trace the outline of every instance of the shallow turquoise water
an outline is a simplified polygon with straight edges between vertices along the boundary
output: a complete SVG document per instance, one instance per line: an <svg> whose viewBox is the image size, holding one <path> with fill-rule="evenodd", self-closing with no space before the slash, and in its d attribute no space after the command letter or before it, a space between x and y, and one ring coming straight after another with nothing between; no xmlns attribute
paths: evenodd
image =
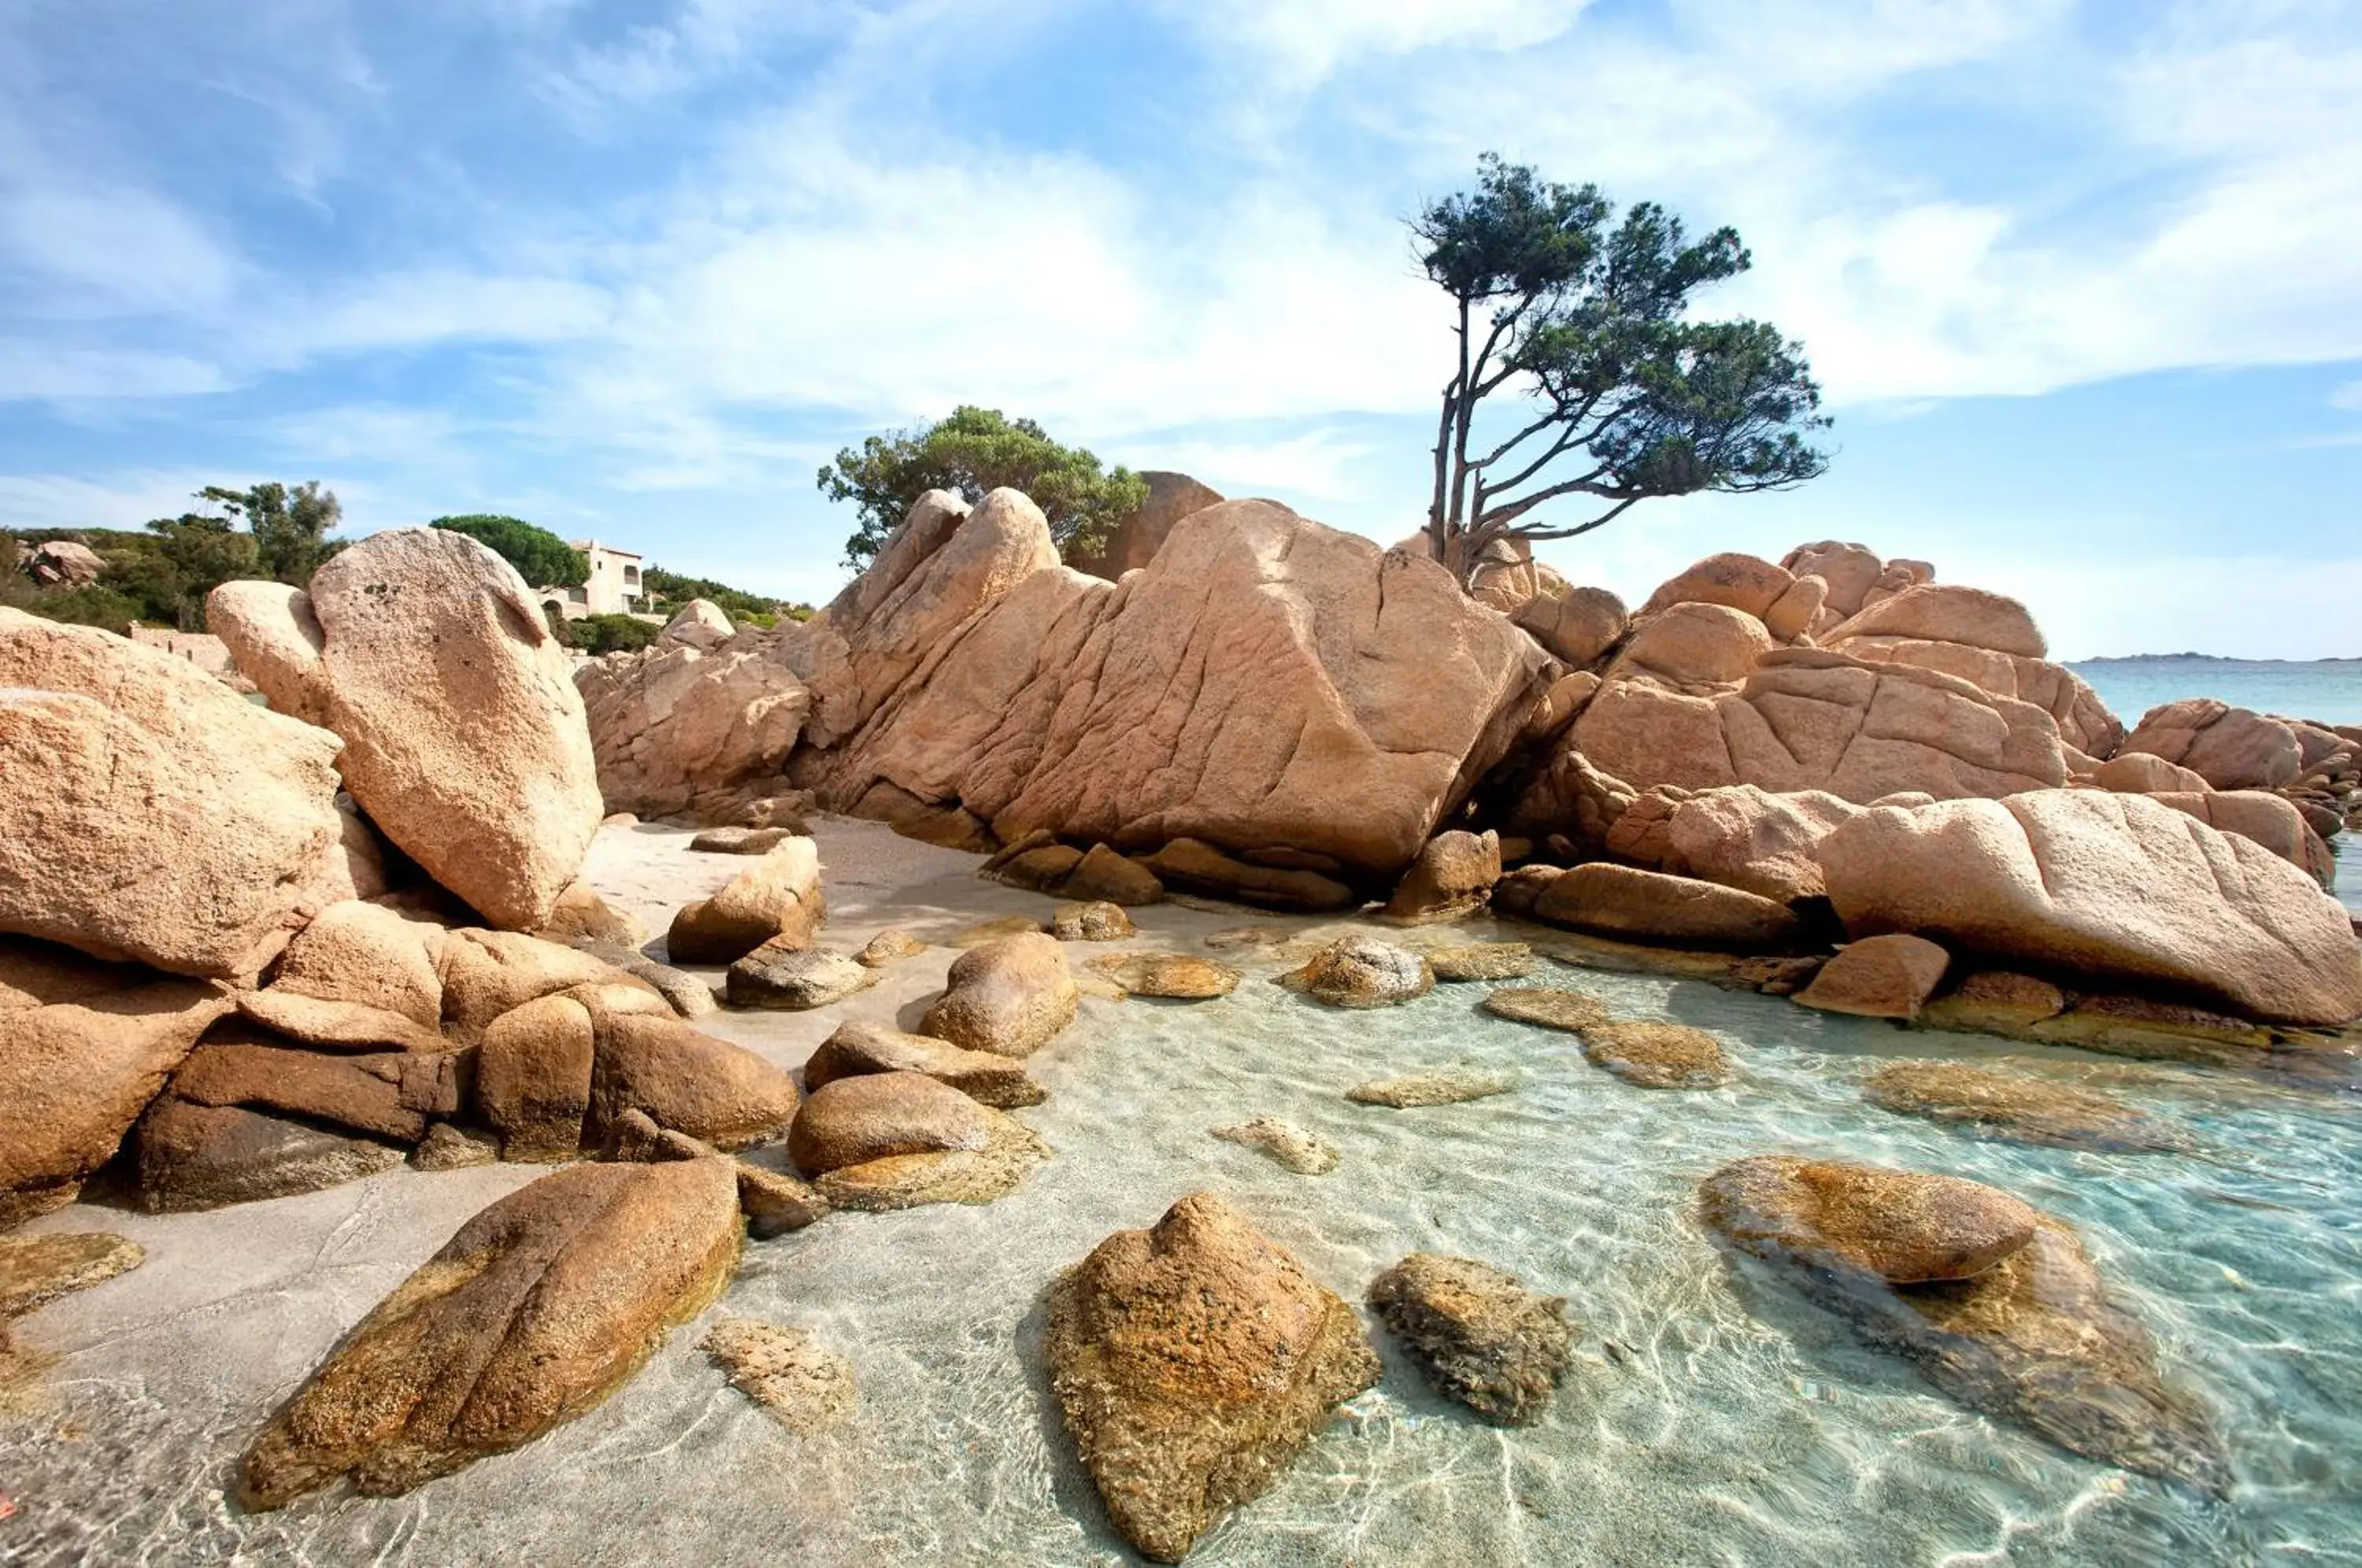
<svg viewBox="0 0 2362 1568"><path fill-rule="evenodd" d="M2165 657L2090 662L2071 665L2129 727L2154 706L2188 697L2212 697L2237 706L2334 724L2362 724L2362 658L2296 662L2233 660Z"/></svg>
<svg viewBox="0 0 2362 1568"><path fill-rule="evenodd" d="M1738 1083L1710 1093L1644 1092L1587 1066L1573 1039L1482 1015L1483 986L1455 986L1385 1012L1336 1012L1282 991L1261 968L1231 999L1200 1006L1098 1001L1034 1063L1053 1099L1021 1114L1058 1153L1019 1193L991 1207L842 1217L750 1251L720 1309L814 1330L855 1361L862 1405L848 1425L816 1440L789 1436L722 1385L682 1331L622 1394L570 1428L396 1500L322 1497L262 1518L233 1514L219 1493L269 1401L210 1397L204 1328L162 1313L64 1369L73 1440L0 1424L0 1475L27 1508L14 1562L596 1562L1110 1564L1125 1562L1051 1411L1039 1358L1041 1294L1058 1269L1195 1187L1219 1190L1349 1300L1382 1268L1418 1247L1486 1258L1566 1298L1584 1327L1579 1362L1540 1426L1504 1432L1435 1397L1383 1338L1387 1370L1268 1492L1201 1544L1193 1564L2074 1564L2362 1562L2362 1248L2352 1195L2362 1183L2362 1126L2353 1101L2226 1074L1902 1031L1692 984L1556 969L1539 982L1589 986L1628 1015L1669 1017L1716 1031L1741 1067ZM1965 1410L1761 1274L1731 1266L1692 1218L1696 1181L1734 1156L1790 1149L1970 1176L2004 1187L2081 1227L2096 1263L2155 1333L2167 1370L2215 1407L2238 1485L2218 1503L2082 1459ZM2104 1087L2194 1131L2203 1157L2092 1155L1973 1140L1861 1102L1863 1075L1898 1054L1967 1057ZM1464 1060L1515 1073L1515 1093L1467 1105L1397 1112L1343 1100L1352 1083ZM1333 1176L1300 1178L1205 1131L1262 1112L1299 1121L1343 1150ZM109 1371L141 1335L182 1352L133 1385ZM321 1249L326 1264L369 1252L367 1203ZM377 1188L390 1203L457 1179L397 1172ZM348 1188L288 1205L353 1202Z"/></svg>

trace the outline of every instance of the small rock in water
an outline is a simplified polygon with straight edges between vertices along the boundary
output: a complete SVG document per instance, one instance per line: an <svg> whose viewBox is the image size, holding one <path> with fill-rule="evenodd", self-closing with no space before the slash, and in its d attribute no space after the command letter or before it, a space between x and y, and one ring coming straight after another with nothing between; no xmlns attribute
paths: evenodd
<svg viewBox="0 0 2362 1568"><path fill-rule="evenodd" d="M1022 915L1009 915L980 922L962 929L947 939L944 945L963 949L973 948L1011 935L1042 933L1042 924L1033 918Z"/></svg>
<svg viewBox="0 0 2362 1568"><path fill-rule="evenodd" d="M1151 1230L1116 1231L1052 1286L1044 1354L1065 1425L1118 1531L1136 1549L1159 1562L1177 1562L1229 1510L1258 1496L1327 1422L1335 1407L1378 1382L1381 1367L1350 1306L1309 1276L1296 1257L1258 1233L1236 1209L1209 1192L1180 1198Z"/></svg>
<svg viewBox="0 0 2362 1568"><path fill-rule="evenodd" d="M778 944L767 944L731 964L726 976L726 998L733 1007L790 1010L809 1010L833 1004L877 984L879 972L842 954L807 948L783 940Z"/></svg>
<svg viewBox="0 0 2362 1568"><path fill-rule="evenodd" d="M1104 900L1060 904L1054 912L1050 932L1060 941L1108 942L1126 939L1137 934L1137 929L1121 906Z"/></svg>
<svg viewBox="0 0 2362 1568"><path fill-rule="evenodd" d="M414 1167L422 1171L434 1172L480 1166L497 1163L499 1153L497 1142L487 1134L468 1131L447 1122L439 1122L431 1127L411 1157Z"/></svg>
<svg viewBox="0 0 2362 1568"><path fill-rule="evenodd" d="M1293 1173L1308 1176L1325 1175L1336 1168L1340 1158L1337 1149L1319 1137L1288 1121L1268 1116L1259 1116L1242 1124L1209 1129L1210 1135L1256 1151Z"/></svg>
<svg viewBox="0 0 2362 1568"><path fill-rule="evenodd" d="M1513 942L1457 944L1429 949L1425 955L1437 980L1444 982L1493 981L1522 977L1531 973L1536 964L1529 944Z"/></svg>
<svg viewBox="0 0 2362 1568"><path fill-rule="evenodd" d="M1229 965L1188 955L1149 953L1127 953L1102 955L1087 961L1088 969L1111 980L1127 994L1153 998L1194 1000L1212 999L1231 994L1242 977L1238 969Z"/></svg>
<svg viewBox="0 0 2362 1568"><path fill-rule="evenodd" d="M1372 1282L1366 1299L1440 1393L1467 1405L1487 1419L1504 1425L1527 1424L1540 1416L1557 1382L1571 1362L1571 1338L1562 1298L1543 1297L1525 1287L1513 1275L1474 1260L1420 1253L1411 1254Z"/></svg>
<svg viewBox="0 0 2362 1568"><path fill-rule="evenodd" d="M58 1232L30 1235L0 1235L0 1340L5 1340L5 1321L24 1315L62 1296L98 1285L139 1265L147 1256L143 1247L125 1238L104 1232Z"/></svg>
<svg viewBox="0 0 2362 1568"><path fill-rule="evenodd" d="M1908 1020L1916 1018L1947 974L1951 958L1943 946L1921 937L1901 932L1865 937L1845 945L1819 969L1810 983L1793 994L1798 1004L1829 1011L1875 1018Z"/></svg>
<svg viewBox="0 0 2362 1568"><path fill-rule="evenodd" d="M965 952L948 967L945 991L923 1016L920 1032L966 1048L1016 1057L1028 1056L1048 1042L1076 1018L1080 993L1060 944L1037 929L999 938Z"/></svg>
<svg viewBox="0 0 2362 1568"><path fill-rule="evenodd" d="M1606 1002L1590 993L1552 988L1503 988L1489 994L1483 1005L1487 1012L1514 1021L1575 1032L1611 1021Z"/></svg>
<svg viewBox="0 0 2362 1568"><path fill-rule="evenodd" d="M1289 941L1294 933L1285 929L1264 925L1252 925L1227 929L1210 933L1203 939L1203 944L1219 952L1239 948L1277 946Z"/></svg>
<svg viewBox="0 0 2362 1568"><path fill-rule="evenodd" d="M797 831L784 826L758 827L729 826L702 831L691 839L689 847L692 852L755 856L766 854L789 837L797 836Z"/></svg>
<svg viewBox="0 0 2362 1568"><path fill-rule="evenodd" d="M1014 1189L1048 1152L1029 1128L931 1077L912 1072L889 1072L834 1079L815 1091L805 1103L790 1131L789 1149L799 1168L817 1175L818 1190L836 1208L872 1211L945 1202L987 1203Z"/></svg>
<svg viewBox="0 0 2362 1568"><path fill-rule="evenodd" d="M1462 1066L1449 1067L1388 1079L1369 1081L1348 1090L1346 1098L1356 1102L1402 1109L1436 1106L1473 1100L1507 1092L1514 1088L1514 1080L1507 1076Z"/></svg>
<svg viewBox="0 0 2362 1568"><path fill-rule="evenodd" d="M1585 1026L1581 1032L1587 1059L1637 1087L1671 1089L1708 1088L1728 1084L1735 1074L1718 1042L1708 1032L1684 1025L1646 1021L1617 1021Z"/></svg>
<svg viewBox="0 0 2362 1568"><path fill-rule="evenodd" d="M871 938L855 956L856 962L873 968L882 967L924 951L927 944L901 928L890 928Z"/></svg>
<svg viewBox="0 0 2362 1568"><path fill-rule="evenodd" d="M2017 1075L1994 1072L1949 1062L1894 1062L1876 1069L1866 1082L1863 1097L1882 1109L2039 1144L2115 1153L2187 1152L2193 1142L2179 1130L2105 1095Z"/></svg>
<svg viewBox="0 0 2362 1568"><path fill-rule="evenodd" d="M747 1218L750 1235L758 1240L767 1240L811 1224L826 1215L833 1208L827 1198L814 1187L793 1176L742 1159L736 1162L740 1209Z"/></svg>
<svg viewBox="0 0 2362 1568"><path fill-rule="evenodd" d="M725 1317L718 1321L699 1344L712 1362L727 1375L732 1385L789 1429L807 1436L822 1433L840 1423L855 1407L856 1391L853 1367L846 1358L800 1331L752 1320Z"/></svg>
<svg viewBox="0 0 2362 1568"><path fill-rule="evenodd" d="M1356 934L1341 937L1322 949L1301 967L1281 977L1284 985L1330 1005L1346 1008L1374 1008L1399 1004L1427 994L1435 984L1434 973L1424 957L1371 936Z"/></svg>

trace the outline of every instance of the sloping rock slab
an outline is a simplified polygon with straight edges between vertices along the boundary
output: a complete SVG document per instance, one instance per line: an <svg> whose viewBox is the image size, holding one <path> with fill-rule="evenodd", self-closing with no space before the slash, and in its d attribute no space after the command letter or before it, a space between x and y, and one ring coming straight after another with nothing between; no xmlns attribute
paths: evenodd
<svg viewBox="0 0 2362 1568"><path fill-rule="evenodd" d="M1293 1256L1261 1235L1233 1208L1209 1193L1182 1198L1151 1230L1116 1231L1052 1287L1045 1354L1065 1421L1120 1533L1150 1559L1176 1563L1229 1509L1257 1496L1309 1441L1337 1405L1377 1383L1381 1367L1348 1305L1313 1280Z"/></svg>
<svg viewBox="0 0 2362 1568"><path fill-rule="evenodd" d="M1766 1262L1808 1299L1842 1318L1870 1344L1911 1359L1942 1390L1971 1408L2016 1422L2068 1450L2112 1464L2220 1494L2230 1483L2229 1468L2206 1412L2158 1376L2153 1342L2140 1322L2112 1300L2070 1227L2038 1211L2030 1237L1993 1266L1967 1280L1897 1288L1855 1260L1826 1232L1827 1212L1798 1174L1808 1163L1785 1156L1756 1156L1727 1165L1704 1184L1701 1212L1707 1225L1740 1250Z"/></svg>
<svg viewBox="0 0 2362 1568"><path fill-rule="evenodd" d="M657 1165L580 1165L547 1176L486 1208L368 1316L259 1435L245 1457L237 1495L248 1509L272 1509L344 1476L366 1495L398 1495L489 1454L513 1449L588 1411L629 1379L673 1325L695 1314L717 1295L736 1262L743 1232L733 1164L713 1158Z"/></svg>

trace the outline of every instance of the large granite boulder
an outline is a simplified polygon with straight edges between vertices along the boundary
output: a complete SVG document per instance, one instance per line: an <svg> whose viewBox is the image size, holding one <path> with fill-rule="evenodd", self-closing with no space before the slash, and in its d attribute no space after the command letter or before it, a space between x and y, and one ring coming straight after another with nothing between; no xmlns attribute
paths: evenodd
<svg viewBox="0 0 2362 1568"><path fill-rule="evenodd" d="M558 896L574 882L603 812L590 734L565 654L515 569L481 544L454 531L419 528L381 531L335 557L314 576L308 593L268 584L226 583L209 600L209 623L275 708L323 724L348 743L339 765L351 793L376 825L433 878L499 927L530 931L545 924Z"/></svg>
<svg viewBox="0 0 2362 1568"><path fill-rule="evenodd" d="M247 1509L273 1509L343 1477L366 1496L397 1495L490 1454L516 1448L587 1412L629 1379L674 1326L701 1311L727 1283L744 1236L734 1162L712 1158L654 1164L580 1165L547 1176L486 1208L365 1318L259 1435L245 1455L237 1496Z"/></svg>
<svg viewBox="0 0 2362 1568"><path fill-rule="evenodd" d="M1191 837L1233 853L1283 845L1376 876L1397 874L1507 748L1555 668L1532 640L1465 594L1437 563L1320 526L1271 502L1229 502L1184 517L1142 575L1115 585L1055 566L1045 523L1022 496L995 491L920 561L884 560L869 574L905 572L857 627L838 624L833 606L817 636L842 640L848 678L815 676L814 743L837 754L815 761L828 802L858 811L876 785L988 823L1004 843L1041 829L1130 851Z"/></svg>
<svg viewBox="0 0 2362 1568"><path fill-rule="evenodd" d="M1971 586L1930 583L1919 584L1870 603L1820 638L1826 646L1854 636L1882 636L1960 645L2032 658L2043 658L2047 653L2046 641L2022 602Z"/></svg>
<svg viewBox="0 0 2362 1568"><path fill-rule="evenodd" d="M2230 1472L2204 1410L2158 1378L2153 1342L2138 1320L2112 1300L2071 1228L2002 1192L1968 1180L1771 1155L1742 1159L1716 1173L1702 1189L1702 1218L1731 1245L1768 1264L1810 1300L1842 1318L1871 1344L1909 1357L1937 1386L1972 1408L2020 1423L2062 1447L2102 1462L2219 1493Z"/></svg>
<svg viewBox="0 0 2362 1568"><path fill-rule="evenodd" d="M1797 647L1766 651L1736 688L1717 690L1696 681L1676 684L1637 666L1603 684L1568 732L1565 744L1599 769L1639 791L1663 783L1695 791L1748 783L1776 793L1822 790L1860 805L1896 792L1923 791L1939 799L1996 796L2065 784L2068 769L2057 718L2033 703L1992 693L1960 677L1904 663L1873 662L1829 649Z"/></svg>
<svg viewBox="0 0 2362 1568"><path fill-rule="evenodd" d="M1826 892L1816 849L1827 833L1860 812L1860 808L1824 790L1772 793L1748 784L1694 792L1661 785L1638 796L1608 829L1605 843L1610 853L1675 876L1713 882L1784 903Z"/></svg>
<svg viewBox="0 0 2362 1568"><path fill-rule="evenodd" d="M2345 911L2300 869L2246 837L2219 831L2147 797L2094 790L2044 790L1997 801L1956 801L1870 810L1828 834L1819 851L1830 898L1852 935L1913 932L1946 945L2125 982L2145 982L2225 1005L2251 1017L2289 1023L2341 1023L2362 1014L2362 955Z"/></svg>
<svg viewBox="0 0 2362 1568"><path fill-rule="evenodd" d="M0 938L0 1230L74 1200L84 1178L112 1158L126 1133L209 1027L235 1006L230 993L218 985L96 963L57 948Z"/></svg>
<svg viewBox="0 0 2362 1568"><path fill-rule="evenodd" d="M2152 708L2123 743L2123 750L2153 755L2201 775L2211 787L2220 790L2275 789L2296 782L2304 770L2304 746L2291 724L2210 698L2191 698Z"/></svg>
<svg viewBox="0 0 2362 1568"><path fill-rule="evenodd" d="M1793 588L1797 576L1787 569L1742 553L1726 552L1705 558L1661 584L1643 605L1637 617L1646 619L1684 603L1730 607L1759 622Z"/></svg>
<svg viewBox="0 0 2362 1568"><path fill-rule="evenodd" d="M1151 1230L1116 1231L1052 1287L1045 1350L1052 1383L1067 1428L1119 1532L1146 1557L1175 1563L1230 1509L1256 1496L1325 1423L1337 1405L1377 1383L1381 1366L1349 1306L1309 1276L1295 1257L1257 1232L1234 1209L1210 1193L1182 1198Z"/></svg>
<svg viewBox="0 0 2362 1568"><path fill-rule="evenodd" d="M0 929L68 944L104 958L132 958L171 972L226 977L254 975L325 902L332 870L341 865L345 821L336 809L337 737L308 724L256 707L192 665L97 629L65 625L0 608Z"/></svg>
<svg viewBox="0 0 2362 1568"><path fill-rule="evenodd" d="M781 661L770 637L753 633L727 642L670 637L646 650L590 660L575 672L595 755L599 786L609 810L712 822L730 818L752 800L785 792L784 771L811 708L811 695L801 680Z"/></svg>

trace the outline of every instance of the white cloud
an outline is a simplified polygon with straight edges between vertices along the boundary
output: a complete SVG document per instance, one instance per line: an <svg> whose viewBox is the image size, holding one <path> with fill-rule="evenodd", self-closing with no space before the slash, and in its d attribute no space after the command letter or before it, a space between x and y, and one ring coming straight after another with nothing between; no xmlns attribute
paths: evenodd
<svg viewBox="0 0 2362 1568"><path fill-rule="evenodd" d="M44 314L70 315L190 315L212 312L227 302L244 270L231 252L179 206L145 191L118 184L75 188L58 182L26 182L0 192L0 282L34 291Z"/></svg>
<svg viewBox="0 0 2362 1568"><path fill-rule="evenodd" d="M1516 49L1558 36L1573 25L1590 0L1178 0L1172 9L1216 39L1227 64L1257 75L1271 72L1299 86L1310 84L1356 56L1405 53L1441 46L1471 46L1490 50Z"/></svg>
<svg viewBox="0 0 2362 1568"><path fill-rule="evenodd" d="M49 344L0 340L0 402L14 400L82 401L117 398L160 398L193 395L225 391L233 383L218 367L187 357L129 350L61 348Z"/></svg>
<svg viewBox="0 0 2362 1568"><path fill-rule="evenodd" d="M1184 471L1230 496L1287 492L1319 501L1371 502L1380 499L1373 491L1371 466L1380 450L1372 441L1328 429L1319 429L1268 441L1144 438L1127 444L1125 462L1135 469L1164 469Z"/></svg>

